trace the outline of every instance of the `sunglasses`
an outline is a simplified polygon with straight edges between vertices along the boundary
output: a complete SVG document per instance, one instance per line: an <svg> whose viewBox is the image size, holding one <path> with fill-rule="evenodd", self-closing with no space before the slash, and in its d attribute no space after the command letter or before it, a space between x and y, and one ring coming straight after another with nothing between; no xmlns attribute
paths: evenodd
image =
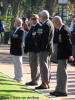
<svg viewBox="0 0 75 100"><path fill-rule="evenodd" d="M36 18L31 18L31 20L36 20Z"/></svg>

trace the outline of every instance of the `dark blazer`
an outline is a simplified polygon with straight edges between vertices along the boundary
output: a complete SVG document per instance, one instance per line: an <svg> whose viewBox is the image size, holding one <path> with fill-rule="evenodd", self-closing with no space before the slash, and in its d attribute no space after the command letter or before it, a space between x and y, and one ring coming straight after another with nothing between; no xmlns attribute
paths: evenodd
<svg viewBox="0 0 75 100"><path fill-rule="evenodd" d="M10 53L12 55L21 56L22 54L23 48L22 44L23 46L23 41L24 31L22 27L21 27L14 33L12 34L11 39ZM16 37L14 37L14 35L15 33Z"/></svg>
<svg viewBox="0 0 75 100"><path fill-rule="evenodd" d="M70 37L70 32L68 28L68 26L67 28L64 24L61 29L58 33L58 50L57 55L58 59L68 59L70 55L71 57L72 55L72 45Z"/></svg>
<svg viewBox="0 0 75 100"><path fill-rule="evenodd" d="M40 52L40 42L42 31L42 25L39 23L35 24L37 25L31 27L25 40L25 46L24 51L25 53L30 52L37 52L35 53Z"/></svg>
<svg viewBox="0 0 75 100"><path fill-rule="evenodd" d="M48 20L43 24L42 28L43 26L43 32L41 36L41 51L49 51L51 54L53 51L53 40L54 32L54 28L53 23L49 20Z"/></svg>
<svg viewBox="0 0 75 100"><path fill-rule="evenodd" d="M54 33L53 43L57 44L58 38L58 29L56 29L55 28Z"/></svg>

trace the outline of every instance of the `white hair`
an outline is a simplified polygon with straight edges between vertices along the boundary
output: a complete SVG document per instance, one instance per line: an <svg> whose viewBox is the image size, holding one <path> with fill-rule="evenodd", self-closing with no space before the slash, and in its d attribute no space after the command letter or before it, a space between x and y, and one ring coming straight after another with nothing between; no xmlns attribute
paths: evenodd
<svg viewBox="0 0 75 100"><path fill-rule="evenodd" d="M49 18L49 12L47 10L43 10L39 12L39 15L41 15L47 18Z"/></svg>
<svg viewBox="0 0 75 100"><path fill-rule="evenodd" d="M16 22L20 23L21 27L23 23L23 22L21 18L17 18L16 21Z"/></svg>
<svg viewBox="0 0 75 100"><path fill-rule="evenodd" d="M62 25L62 20L60 16L56 16L51 20L55 22L61 21L60 22Z"/></svg>

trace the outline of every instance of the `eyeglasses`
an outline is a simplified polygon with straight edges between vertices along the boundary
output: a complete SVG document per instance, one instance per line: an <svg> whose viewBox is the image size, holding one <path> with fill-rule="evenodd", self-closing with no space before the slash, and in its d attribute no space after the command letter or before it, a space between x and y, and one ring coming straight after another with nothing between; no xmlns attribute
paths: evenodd
<svg viewBox="0 0 75 100"><path fill-rule="evenodd" d="M36 20L38 18L31 18L31 20Z"/></svg>

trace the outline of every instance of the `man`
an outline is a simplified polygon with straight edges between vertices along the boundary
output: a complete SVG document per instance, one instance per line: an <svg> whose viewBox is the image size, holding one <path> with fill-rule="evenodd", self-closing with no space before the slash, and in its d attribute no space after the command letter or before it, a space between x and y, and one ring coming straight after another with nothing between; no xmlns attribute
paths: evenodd
<svg viewBox="0 0 75 100"><path fill-rule="evenodd" d="M39 55L38 54L40 50L39 46L40 48L40 36L42 31L42 27L40 23L39 22L39 16L37 14L33 14L31 17L31 27L25 40L25 47L24 51L25 53L29 52L29 62L31 70L31 81L25 84L28 85L32 85L30 86L37 85L38 84L38 80L40 75L38 67L39 62L38 64L39 60L38 62L39 59L38 58Z"/></svg>
<svg viewBox="0 0 75 100"><path fill-rule="evenodd" d="M50 93L51 95L58 96L67 96L67 60L70 59L68 60L73 60L73 57L71 56L72 54L72 47L70 39L70 31L69 31L68 27L65 26L62 22L62 21L61 17L57 16L56 15L53 19L53 23L56 29L60 29L59 30L58 34L57 32L58 36L57 41L58 45L58 49L57 54L58 61L57 74L57 85L55 91Z"/></svg>
<svg viewBox="0 0 75 100"><path fill-rule="evenodd" d="M14 33L13 33L11 37L11 41L10 54L12 55L14 66L14 71L15 75L14 79L18 81L21 81L22 79L22 75L23 77L22 72L22 66L23 68L22 63L22 59L23 45L23 41L24 31L22 27L22 22L23 24L22 19L18 18L17 18L14 23L14 27L16 27L16 29Z"/></svg>
<svg viewBox="0 0 75 100"><path fill-rule="evenodd" d="M43 10L39 13L40 19L41 23L42 21L42 26L43 30L41 35L40 46L39 61L40 67L40 71L42 83L40 86L36 87L36 89L48 89L49 88L50 76L50 58L53 51L53 42L54 28L52 23L49 19L49 12L47 10Z"/></svg>

